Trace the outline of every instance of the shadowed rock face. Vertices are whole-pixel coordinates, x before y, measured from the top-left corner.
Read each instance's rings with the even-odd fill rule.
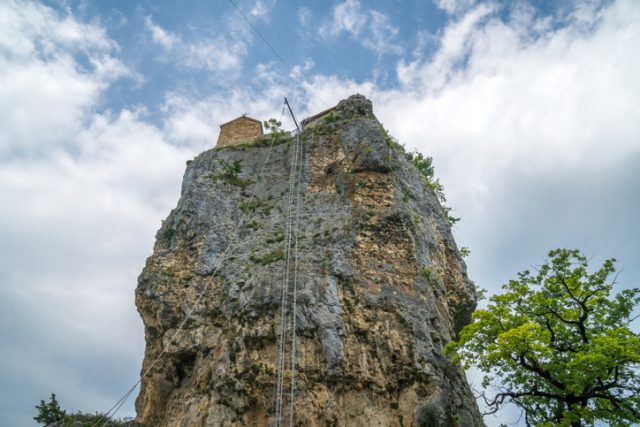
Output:
[[[477,300],[438,198],[426,185],[401,148],[392,143],[373,114],[370,101],[359,95],[342,101],[332,115],[305,129],[302,135],[303,159],[299,220],[298,267],[295,424],[309,426],[483,426],[463,373],[443,355],[443,348],[469,319]],[[294,141],[286,139],[274,145],[262,181],[257,181],[269,149],[266,141],[247,146],[223,147],[206,151],[189,163],[184,178],[181,198],[158,232],[153,255],[147,260],[136,291],[136,304],[145,324],[146,344],[143,372],[150,368],[136,402],[137,421],[144,426],[246,426],[273,425],[280,300],[286,265],[280,254],[286,249],[289,172],[294,152]],[[216,268],[244,213],[233,252]],[[290,372],[285,372],[283,415],[288,421]],[[238,173],[228,173],[233,164],[240,165]],[[194,311],[181,329],[184,317]],[[248,202],[255,188],[257,198]]]

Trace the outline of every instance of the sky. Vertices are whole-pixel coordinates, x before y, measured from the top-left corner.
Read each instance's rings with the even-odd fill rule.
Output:
[[[178,199],[186,161],[214,145],[221,124],[245,112],[261,120],[281,117],[283,96],[287,96],[299,119],[318,112],[357,92],[372,99],[376,116],[405,147],[432,157],[454,215],[462,218],[453,231],[459,246],[469,246],[468,275],[491,295],[518,272],[541,263],[550,248],[580,248],[596,267],[606,258],[616,257],[619,270],[617,289],[636,287],[640,281],[640,167],[640,2],[633,0],[488,0],[344,0],[333,1],[234,0],[271,48],[250,27],[230,1],[1,1],[0,6],[0,405],[0,426],[33,426],[34,405],[54,392],[65,409],[91,412],[108,410],[138,379],[144,348],[143,326],[134,306],[135,281],[153,247],[155,233]],[[518,411],[507,409],[485,420],[489,426],[518,425]],[[133,397],[117,416],[134,416]]]

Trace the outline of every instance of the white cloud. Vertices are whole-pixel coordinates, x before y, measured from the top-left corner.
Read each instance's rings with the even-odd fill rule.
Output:
[[[478,34],[478,28],[486,18],[496,11],[495,6],[483,3],[470,11],[459,19],[446,26],[440,37],[439,46],[435,54],[426,62],[421,58],[411,63],[407,64],[401,61],[398,67],[398,75],[400,82],[406,86],[413,86],[417,84],[416,88],[428,88],[432,92],[441,89],[455,75],[464,69],[464,61],[469,54],[472,47],[474,39]]]
[[[0,79],[3,83],[0,87],[0,158],[25,154],[42,156],[61,145],[69,145],[72,135],[77,132],[88,109],[95,103],[105,87],[112,81],[123,76],[136,76],[112,54],[118,50],[116,43],[109,39],[102,28],[77,22],[72,16],[60,16],[47,7],[29,2],[23,3],[7,2],[0,5]],[[75,56],[86,58],[89,66],[82,66]]]
[[[181,42],[178,36],[167,31],[158,25],[154,23],[150,16],[147,16],[144,18],[146,27],[147,27],[151,34],[153,41],[163,47],[164,49],[169,50],[173,49],[175,45]]]
[[[297,18],[298,16],[298,22],[300,26],[304,26],[308,25],[311,19],[311,12],[309,8],[308,7],[300,6],[298,9]]]
[[[313,41],[317,37],[318,31],[313,22],[313,15],[311,11],[308,7],[300,6],[297,10],[297,25],[295,29],[298,36],[304,43],[308,43]]]
[[[366,81],[364,82],[357,82],[354,80],[343,80],[335,76],[327,76],[317,75],[312,78],[304,85],[309,93],[307,114],[314,114],[336,104],[341,100],[356,93],[363,94],[371,98],[374,94],[379,93],[374,83]]]
[[[402,53],[402,48],[394,42],[399,32],[398,28],[392,25],[388,17],[380,12],[373,10],[369,10],[363,11],[359,0],[345,0],[344,2],[337,5],[332,9],[332,19],[320,27],[319,33],[324,39],[329,40],[335,39],[346,33],[356,40],[364,47],[375,52],[380,56],[389,53],[398,54]]]
[[[54,56],[59,53],[61,48],[68,49],[73,53],[87,49],[109,50],[118,46],[108,38],[103,28],[89,24],[84,24],[75,20],[72,16],[59,16],[51,9],[33,2],[20,2],[9,0],[0,4],[0,50],[6,55],[15,58],[29,59],[33,57],[44,58]]]
[[[238,77],[244,61],[248,53],[248,47],[253,39],[251,31],[238,13],[233,13],[225,19],[219,29],[215,31],[210,29],[203,31],[191,28],[189,32],[175,33],[164,28],[154,21],[151,16],[144,16],[145,26],[151,36],[151,40],[162,48],[165,55],[158,58],[163,61],[171,61],[177,65],[193,69],[200,69],[218,72],[218,76],[230,80]],[[256,0],[249,9],[248,14],[253,21],[259,20],[268,21],[270,11],[273,4],[260,0]],[[203,32],[207,36],[202,36]]]
[[[321,33],[335,37],[339,36],[343,32],[350,33],[352,36],[357,37],[368,19],[365,13],[361,12],[361,9],[359,0],[346,0],[342,3],[337,5],[333,8],[332,19],[329,25],[321,28]]]
[[[45,154],[58,145],[67,143],[70,136],[77,132],[79,123],[85,110],[95,101],[100,92],[101,82],[88,75],[78,72],[72,59],[66,58],[47,63],[36,60],[18,64],[9,62],[4,58],[0,58],[0,78],[4,83],[0,88],[0,158],[20,154]]]
[[[139,269],[151,249],[154,232],[177,198],[184,161],[203,148],[181,147],[168,140],[161,129],[148,123],[143,110],[124,109],[116,113],[96,111],[106,90],[117,78],[136,76],[116,56],[119,48],[98,24],[84,24],[72,16],[32,2],[5,2],[0,5],[0,191],[5,209],[0,210],[0,257],[2,264],[0,271],[0,321],[4,350],[0,381],[14,391],[0,401],[3,422],[9,425],[24,425],[26,420],[15,413],[32,413],[32,404],[53,391],[66,398],[66,405],[80,409],[106,409],[112,402],[106,396],[111,383],[94,368],[100,364],[131,376],[125,382],[136,376],[143,342],[140,321],[131,303]],[[124,359],[128,365],[123,371],[115,369]]]
[[[110,381],[95,370],[95,366],[106,365],[113,374],[130,376],[121,379],[120,384],[132,383],[137,374],[143,344],[141,327],[137,313],[131,303],[139,269],[153,244],[153,236],[160,223],[179,195],[179,178],[184,168],[184,161],[193,154],[167,143],[161,131],[141,121],[140,114],[125,110],[116,116],[94,115],[87,126],[75,136],[75,152],[60,150],[45,159],[15,160],[3,163],[0,173],[0,190],[9,209],[0,211],[1,257],[9,268],[1,272],[0,298],[20,307],[22,320],[3,336],[30,336],[29,340],[5,340],[7,354],[25,356],[8,361],[10,369],[37,367],[46,380],[35,376],[10,384],[21,398],[17,407],[36,401],[53,391],[63,398],[69,408],[105,410],[111,406],[113,397],[107,397]],[[3,383],[9,384],[6,372],[0,372]],[[125,360],[127,367],[115,368]],[[4,413],[15,409],[3,408]]]
[[[294,78],[298,79],[302,79],[305,73],[309,71],[314,67],[315,63],[316,62],[311,59],[306,59],[301,65],[297,65],[293,66],[291,70],[291,74]]]
[[[250,11],[250,14],[252,18],[257,19],[264,19],[268,18],[269,10],[269,6],[266,5],[263,1],[259,0],[257,0],[254,4]]]
[[[419,110],[413,105],[406,109],[400,107],[400,114],[409,113],[398,124],[399,129],[412,129],[411,123],[420,123],[421,131],[430,131],[458,142],[473,144],[473,152],[463,150],[467,155],[483,158],[482,152],[491,153],[492,169],[501,161],[506,165],[516,159],[532,166],[531,160],[536,158],[537,165],[552,168],[561,162],[566,166],[582,167],[587,163],[607,164],[639,148],[632,104],[639,93],[640,85],[634,77],[640,70],[640,61],[636,59],[638,34],[634,19],[638,17],[638,10],[627,1],[618,1],[595,21],[596,31],[585,33],[571,25],[548,31],[535,37],[514,25],[495,18],[482,21],[493,10],[475,8],[443,32],[441,48],[431,60],[416,67],[414,78],[420,81],[415,94]],[[416,114],[431,118],[428,122],[416,120]],[[446,143],[448,151],[460,148]],[[481,144],[468,140],[473,135]],[[537,22],[530,21],[527,27],[532,28]],[[459,66],[462,57],[467,61]],[[601,141],[608,141],[606,148]]]
[[[165,53],[160,59],[167,61],[174,61],[177,65],[195,69],[203,69],[213,71],[224,72],[230,78],[229,71],[237,71],[241,68],[243,60],[247,53],[246,37],[231,34],[225,36],[217,34],[207,37],[201,37],[186,42],[182,37],[163,28],[151,19],[149,15],[145,19],[145,25],[151,35],[152,41],[161,46]]]
[[[194,68],[202,68],[221,71],[235,70],[241,67],[243,59],[247,52],[246,46],[243,42],[226,40],[221,36],[216,38],[202,41],[188,45],[185,51],[185,65]]]
[[[363,46],[381,55],[391,52],[397,54],[402,54],[402,48],[398,45],[391,43],[392,40],[396,38],[399,32],[399,29],[391,24],[387,16],[377,11],[370,11],[370,35],[362,40]]]
[[[450,14],[454,14],[466,11],[469,8],[477,1],[475,0],[433,0],[436,6]]]
[[[201,100],[197,101],[186,95],[175,92],[167,94],[163,107],[163,111],[165,115],[164,130],[171,140],[178,144],[183,145],[199,147],[214,146],[216,139],[216,135],[218,131],[215,121],[215,105],[212,101]]]

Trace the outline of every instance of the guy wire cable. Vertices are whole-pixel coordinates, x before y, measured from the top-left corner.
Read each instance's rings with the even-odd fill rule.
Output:
[[[286,250],[284,278],[281,296],[281,305],[279,345],[276,369],[277,379],[277,383],[275,401],[275,425],[280,427],[282,418],[282,402],[284,383],[285,360],[286,348],[286,331],[288,307],[289,274],[290,268],[292,220],[293,197],[295,182],[297,165],[299,146],[297,139],[295,140],[289,179],[289,191],[286,230],[287,229]]]
[[[305,87],[305,82],[301,79],[293,72],[293,68],[286,62],[273,46],[266,39],[252,22],[248,18],[243,12],[237,5],[234,0],[229,0],[230,2],[252,29],[259,37],[269,48],[272,52],[277,58],[287,69],[289,73],[288,77],[292,77],[299,84],[301,88],[310,92],[310,94],[320,101],[325,107],[330,108],[330,105],[325,102],[317,93],[309,88]]]
[[[291,316],[292,320],[291,345],[291,371],[290,408],[289,426],[293,427],[295,408],[295,391],[296,355],[296,327],[297,295],[298,261],[299,225],[300,203],[300,197],[302,182],[302,173],[304,165],[304,140],[300,141],[300,134],[299,131],[296,137],[301,145],[300,156],[300,165],[297,182],[296,207],[295,229],[294,260],[294,269],[293,288]]]
[[[289,300],[288,296],[290,284],[289,278],[291,266],[292,217],[293,195],[295,189],[296,196],[295,225],[295,235],[296,243],[294,257],[294,276],[292,309],[291,310],[292,328],[295,328],[297,273],[297,251],[301,180],[303,152],[301,148],[299,125],[288,101],[285,96],[284,103],[288,108],[296,128],[296,137],[294,147],[294,153],[290,176],[290,186],[287,228],[288,232],[287,239],[287,251],[285,277],[285,283],[283,287],[280,338],[278,356],[278,366],[275,405],[276,426],[280,426],[282,422],[282,412],[284,385],[286,346],[288,311]],[[292,330],[291,353],[295,359],[295,331]],[[290,419],[294,410],[295,402],[290,402]],[[291,372],[294,376],[295,366]]]
[[[135,389],[150,372],[160,359],[167,351],[164,347],[151,364],[142,374],[136,383],[97,421],[91,427],[97,427],[104,418],[104,422],[100,426],[105,426],[115,415]],[[249,212],[248,210],[242,214],[229,242],[219,259],[218,262],[209,275],[214,275],[219,269],[223,262],[230,254],[230,250],[238,236],[239,230]],[[210,283],[208,281],[192,306],[178,326],[174,334],[169,342],[172,343],[187,322],[200,301],[209,287]],[[257,189],[261,183],[266,169],[267,164],[275,144],[275,136],[273,137],[259,175],[249,199],[249,205],[253,200],[257,192]]]

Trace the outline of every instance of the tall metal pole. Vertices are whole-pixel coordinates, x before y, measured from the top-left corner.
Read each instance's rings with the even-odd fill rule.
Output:
[[[302,132],[301,131],[300,127],[296,119],[288,101],[286,97],[284,99],[285,104],[286,104],[294,122],[296,126],[298,133]]]

